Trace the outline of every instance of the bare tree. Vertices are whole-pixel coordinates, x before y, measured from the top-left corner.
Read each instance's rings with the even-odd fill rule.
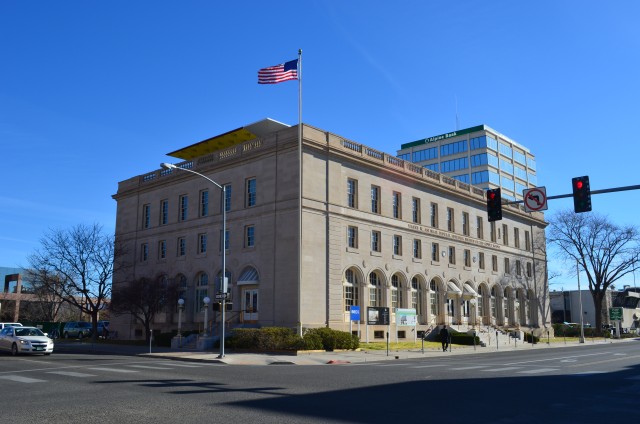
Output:
[[[55,229],[46,233],[40,241],[41,248],[35,251],[28,259],[31,271],[39,283],[64,302],[91,316],[94,340],[97,336],[97,323],[99,311],[107,305],[111,292],[111,284],[114,268],[114,255],[115,245],[113,236],[104,234],[102,227],[98,224],[88,225],[80,224],[67,230]]]
[[[145,278],[141,278],[127,283],[119,284],[117,288],[113,290],[110,311],[116,315],[131,314],[131,316],[145,328],[145,338],[148,343],[151,336],[151,327],[156,316],[176,304],[178,296],[178,284],[174,281],[162,277],[156,281]]]
[[[594,302],[596,322],[596,331],[600,332],[602,327],[602,307],[606,291],[616,281],[637,269],[640,252],[640,235],[637,228],[632,226],[618,226],[610,222],[607,218],[594,213],[583,214],[576,214],[571,209],[559,212],[550,219],[549,242],[558,246],[560,257],[575,264],[586,273],[589,287]]]
[[[27,280],[31,283],[33,295],[38,299],[34,303],[33,309],[37,310],[37,313],[40,318],[39,320],[54,322],[58,320],[64,302],[61,298],[57,296],[55,290],[51,290],[49,286],[53,285],[60,284],[60,277],[49,276],[45,269],[40,272],[32,270],[26,270]]]

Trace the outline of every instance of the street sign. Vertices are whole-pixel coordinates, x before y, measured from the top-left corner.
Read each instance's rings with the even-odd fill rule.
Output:
[[[217,293],[219,294],[215,294],[215,300],[223,300],[227,299],[228,295],[228,293]]]
[[[390,325],[389,315],[390,316],[388,307],[367,307],[367,324],[372,325]]]
[[[350,306],[350,320],[353,321],[360,321],[360,306]]]
[[[546,187],[535,187],[535,188],[523,190],[524,206],[526,212],[535,212],[544,210],[548,210],[546,191]]]
[[[622,320],[623,318],[623,308],[621,307],[613,307],[609,308],[609,316],[610,320]]]

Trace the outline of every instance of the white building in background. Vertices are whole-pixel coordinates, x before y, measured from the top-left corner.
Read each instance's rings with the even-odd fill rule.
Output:
[[[415,334],[445,323],[460,329],[499,327],[537,330],[550,322],[543,306],[548,304],[544,249],[534,249],[534,243],[544,246],[544,215],[525,213],[520,206],[504,206],[503,221],[488,223],[484,190],[310,125],[302,125],[302,147],[298,140],[298,129],[270,120],[264,120],[171,152],[180,167],[195,170],[226,187],[227,198],[221,199],[221,191],[202,178],[187,172],[156,169],[120,182],[114,198],[117,202],[116,239],[126,250],[115,260],[128,266],[114,274],[113,289],[141,277],[178,280],[186,304],[182,329],[203,328],[203,297],[217,294],[222,273],[222,248],[226,249],[226,271],[233,310],[226,314],[228,328],[240,326],[329,327],[346,331],[359,326],[350,320],[351,307],[360,306],[361,339],[383,339],[387,325],[367,325],[367,308],[389,307],[392,331],[400,338],[414,339]],[[112,317],[111,326],[124,338],[142,338],[142,328],[126,316]],[[176,330],[178,313],[173,307],[157,318],[154,331]],[[415,309],[418,320],[414,329],[395,323],[397,309]],[[488,139],[491,131],[483,129],[467,134]],[[227,228],[221,228],[223,206],[227,212]],[[209,314],[214,332],[219,315]]]
[[[537,186],[536,164],[534,155],[525,147],[485,125],[477,126],[426,138],[401,145],[397,153],[398,158],[415,163],[432,171],[444,174],[459,181],[486,189],[502,188],[502,198],[522,200],[522,190]]]

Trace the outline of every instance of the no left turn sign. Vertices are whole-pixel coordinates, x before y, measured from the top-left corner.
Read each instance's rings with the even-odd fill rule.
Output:
[[[527,189],[523,190],[523,194],[525,210],[527,212],[535,212],[544,210],[548,209],[546,193],[546,187],[535,187],[537,188]]]

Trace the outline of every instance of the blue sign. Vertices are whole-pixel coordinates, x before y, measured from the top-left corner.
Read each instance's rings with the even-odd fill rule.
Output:
[[[360,306],[350,306],[350,320],[353,321],[360,321]]]

